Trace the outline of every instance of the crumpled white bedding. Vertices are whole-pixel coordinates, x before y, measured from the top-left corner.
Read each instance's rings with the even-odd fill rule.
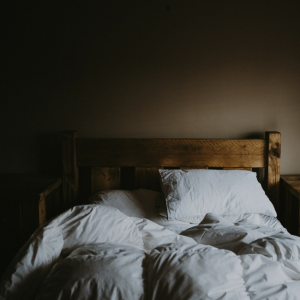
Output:
[[[0,299],[44,299],[144,299],[146,295],[151,299],[300,299],[300,238],[286,233],[281,229],[243,222],[237,226],[215,214],[207,215],[200,228],[188,229],[193,233],[188,236],[180,235],[148,220],[126,216],[115,208],[103,205],[88,205],[74,207],[38,229],[19,252],[3,277],[0,286]],[[203,227],[205,227],[206,243],[203,243]],[[227,246],[234,242],[239,242],[233,247]],[[215,242],[221,238],[221,243]]]
[[[96,193],[89,198],[89,203],[93,204],[106,205],[116,208],[128,216],[133,217],[142,218],[146,218],[160,225],[165,226],[174,226],[174,228],[182,228],[186,229],[192,226],[190,223],[177,220],[168,220],[167,217],[163,216],[158,213],[158,209],[163,203],[165,207],[164,197],[163,193],[145,189],[141,188],[137,190],[109,190],[103,191]]]
[[[159,192],[141,188],[137,190],[107,190],[96,193],[89,198],[91,204],[107,205],[113,207],[114,207],[122,212],[127,216],[139,218],[146,218],[179,234],[183,231],[200,223],[205,216],[195,218],[195,222],[185,222],[178,220],[168,220],[168,216],[164,194]],[[227,219],[233,223],[253,223],[259,225],[269,226],[273,228],[278,228],[285,230],[277,219],[276,217],[258,213],[244,213],[236,215],[222,215],[223,218]]]

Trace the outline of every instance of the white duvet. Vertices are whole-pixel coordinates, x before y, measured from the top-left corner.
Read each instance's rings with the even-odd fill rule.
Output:
[[[146,219],[128,217],[115,208],[103,205],[88,205],[75,207],[38,229],[19,252],[2,278],[0,289],[0,299],[44,299],[131,299],[281,299],[300,299],[300,238],[286,233],[278,226],[267,227],[266,224],[255,224],[244,221],[236,225],[216,215],[208,214],[200,224],[187,230],[179,235]]]

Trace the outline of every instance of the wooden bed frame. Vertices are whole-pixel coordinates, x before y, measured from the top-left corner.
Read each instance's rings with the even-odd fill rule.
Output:
[[[78,131],[70,131],[62,133],[63,150],[63,178],[64,204],[65,208],[80,204],[86,204],[89,196],[93,193],[101,190],[118,189],[132,189],[143,188],[155,190],[160,190],[160,186],[158,169],[161,168],[236,169],[252,170],[254,168],[265,168],[264,188],[266,193],[274,205],[276,210],[280,213],[279,193],[280,171],[281,137],[280,132],[265,132],[265,139],[90,139],[78,138]]]

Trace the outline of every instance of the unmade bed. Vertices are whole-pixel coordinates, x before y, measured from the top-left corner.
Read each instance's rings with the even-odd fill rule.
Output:
[[[3,276],[0,288],[0,299],[205,299],[300,299],[300,238],[289,234],[278,220],[277,215],[280,211],[279,187],[280,165],[280,134],[276,132],[266,132],[266,139],[225,140],[135,139],[78,139],[76,132],[63,133],[63,177],[65,205],[70,207],[67,211],[40,227],[21,249]],[[257,169],[265,169],[264,191],[257,179]]]

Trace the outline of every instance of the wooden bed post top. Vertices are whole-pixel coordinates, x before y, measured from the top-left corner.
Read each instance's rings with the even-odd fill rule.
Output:
[[[252,170],[252,168],[265,168],[265,191],[277,210],[279,209],[280,156],[281,142],[281,136],[279,132],[266,132],[265,139],[136,139],[78,138],[78,131],[69,131],[62,134],[64,200],[66,208],[78,204],[84,204],[92,193],[107,189],[131,189],[142,188],[160,190],[159,175],[158,170],[164,168],[227,169]],[[78,189],[82,198],[78,203]],[[78,167],[80,171],[78,176]]]

